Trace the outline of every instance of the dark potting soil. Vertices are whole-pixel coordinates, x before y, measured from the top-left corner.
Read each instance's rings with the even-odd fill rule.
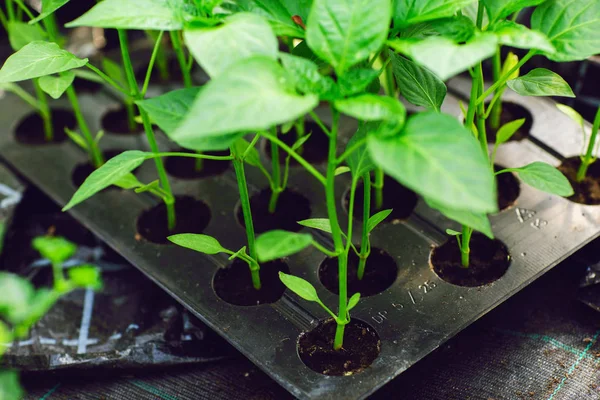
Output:
[[[22,119],[15,129],[15,138],[20,143],[28,145],[43,145],[60,143],[66,140],[67,136],[64,131],[65,128],[74,129],[77,125],[75,117],[71,111],[60,109],[52,109],[51,113],[54,136],[52,141],[46,141],[44,130],[44,123],[42,117],[36,112],[31,113]]]
[[[596,205],[600,204],[600,163],[597,162],[589,166],[586,176],[582,182],[577,182],[576,178],[578,170],[581,164],[581,160],[578,156],[565,159],[561,165],[558,168],[568,179],[572,186],[575,194],[567,199],[577,203],[591,205]]]
[[[393,258],[386,252],[380,249],[372,248],[365,267],[363,279],[359,280],[357,275],[359,258],[354,251],[350,251],[348,262],[348,297],[358,292],[363,297],[371,296],[382,292],[389,288],[396,280],[398,273],[398,268]],[[319,269],[319,278],[322,284],[330,291],[336,294],[339,294],[339,289],[338,258],[326,258],[322,263]]]
[[[280,195],[277,203],[277,207],[274,213],[269,213],[269,204],[271,196],[271,189],[265,189],[250,197],[250,204],[252,213],[255,232],[259,234],[270,230],[279,229],[296,232],[300,231],[303,227],[296,222],[310,218],[311,214],[311,208],[309,200],[302,195],[290,189],[284,190]],[[236,215],[238,222],[245,228],[243,212],[242,208],[238,204]]]
[[[172,176],[181,179],[197,179],[220,175],[229,169],[231,163],[230,161],[208,160],[206,159],[202,160],[202,169],[196,169],[196,163],[197,159],[188,157],[180,157],[172,156],[166,158],[165,167],[168,173]],[[213,151],[204,153],[208,155],[221,156],[225,156],[229,155],[229,151]],[[182,149],[177,150],[177,152],[181,152],[192,153],[192,152]]]
[[[126,135],[139,134],[143,132],[142,125],[136,124],[136,129],[132,131],[129,127],[127,109],[123,106],[119,107],[121,108],[109,110],[103,115],[101,119],[101,125],[103,130],[107,133],[121,135]]]
[[[518,104],[510,102],[503,102],[500,123],[500,127],[509,122],[520,119],[525,118],[525,122],[517,132],[511,137],[510,141],[519,141],[528,137],[533,123],[533,116],[526,108]],[[489,143],[495,143],[497,129],[490,126],[490,120],[489,117],[486,121],[486,129],[487,139]]]
[[[185,233],[202,233],[209,223],[211,218],[210,208],[202,201],[189,196],[176,196],[175,202],[176,224],[175,229],[168,231],[167,211],[165,203],[161,203],[143,212],[139,217],[137,221],[137,233],[150,242],[158,244],[169,244],[167,237],[171,235]]]
[[[390,215],[383,223],[407,219],[412,213],[418,202],[418,197],[414,192],[402,185],[392,178],[385,176],[384,180],[383,197],[383,204],[381,208],[376,208],[375,201],[375,190],[372,186],[371,195],[371,215],[372,215],[382,210],[389,209],[393,210]],[[360,221],[363,221],[364,187],[362,180],[357,186],[355,198],[354,211],[354,218]],[[347,190],[344,196],[343,205],[344,209],[348,212],[349,199],[351,190]]]
[[[499,211],[505,210],[515,204],[516,201],[520,194],[520,184],[518,180],[512,172],[507,172],[495,176],[496,178],[498,193],[498,207]],[[495,171],[499,171],[505,168],[500,166],[495,165],[494,167]]]
[[[307,161],[312,164],[322,163],[328,160],[328,152],[329,138],[323,131],[318,124],[312,121],[305,121],[305,134],[311,134],[310,137],[297,152]],[[290,147],[297,141],[297,136],[296,129],[293,128],[285,134],[278,133],[278,138]],[[288,153],[280,148],[279,150],[280,164],[284,165]],[[270,142],[265,141],[264,150],[268,158],[271,159],[271,147]],[[290,165],[299,165],[295,159],[291,158]]]
[[[87,178],[95,169],[95,168],[91,162],[87,162],[79,164],[75,167],[71,176],[71,180],[73,184],[76,188],[80,187]],[[105,161],[107,161],[125,151],[126,150],[109,150],[102,153]],[[102,191],[118,188],[112,185]]]
[[[433,248],[430,257],[430,262],[433,269],[440,278],[449,283],[460,286],[473,287],[485,285],[494,282],[503,276],[509,267],[511,260],[506,246],[498,240],[492,240],[481,234],[474,233],[471,239],[470,246],[470,264],[468,268],[463,268],[461,262],[461,253],[455,236],[451,238],[441,246]]]
[[[262,263],[260,266],[261,290],[257,290],[253,287],[250,269],[247,263],[236,258],[227,268],[220,268],[215,274],[213,278],[213,288],[215,292],[221,299],[230,304],[241,306],[256,306],[256,305],[273,303],[281,298],[286,288],[279,278],[279,272],[283,272],[289,275],[289,268],[285,262],[278,260],[266,263]]]
[[[379,354],[381,349],[381,342],[375,329],[363,321],[352,319],[345,327],[343,346],[340,350],[333,350],[334,337],[337,325],[333,319],[328,319],[309,332],[303,332],[298,339],[298,354],[305,365],[316,372],[326,375],[335,376],[348,376],[361,372],[372,364]]]

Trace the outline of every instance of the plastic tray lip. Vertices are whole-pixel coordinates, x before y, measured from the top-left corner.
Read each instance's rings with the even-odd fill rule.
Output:
[[[173,246],[158,246],[134,240],[132,219],[128,215],[126,224],[106,209],[106,204],[127,209],[130,215],[152,205],[153,200],[129,192],[100,194],[72,210],[73,215],[217,332],[226,337],[233,345],[298,398],[356,399],[368,396],[454,335],[548,270],[599,234],[600,209],[593,206],[580,206],[525,188],[516,207],[491,217],[492,224],[499,237],[516,249],[531,236],[542,232],[548,240],[548,230],[540,230],[531,224],[540,219],[552,228],[554,221],[549,211],[560,207],[559,216],[574,217],[577,223],[568,243],[546,251],[544,243],[525,257],[514,255],[514,261],[522,270],[518,275],[513,264],[506,278],[482,288],[463,288],[441,282],[430,269],[413,261],[428,256],[428,246],[443,239],[443,227],[450,223],[420,201],[413,217],[399,225],[385,224],[371,236],[374,243],[390,243],[388,237],[402,238],[403,250],[386,248],[396,257],[400,255],[403,269],[395,284],[383,294],[364,299],[356,310],[355,317],[374,325],[382,340],[382,354],[368,370],[351,377],[327,377],[308,370],[297,358],[295,342],[300,331],[325,317],[319,308],[287,295],[275,305],[241,309],[227,305],[201,289],[212,286],[206,278],[214,273],[197,267],[199,256]],[[64,204],[73,192],[72,186],[63,182],[73,164],[85,161],[85,155],[68,143],[57,146],[26,148],[14,142],[9,131],[0,134],[0,154],[57,202]],[[223,208],[232,207],[232,199],[216,199],[210,191],[233,186],[230,174],[195,185],[173,179],[175,192],[200,195],[211,205],[220,204]],[[498,157],[512,165],[520,160],[543,160],[556,164],[558,160],[529,141],[501,147]],[[98,114],[115,103],[114,98],[100,94],[80,98],[85,115],[93,131],[99,128]],[[314,269],[306,268],[324,258],[318,252],[304,251],[288,260],[298,268],[292,272],[314,281]],[[143,135],[131,139],[108,134],[103,147],[135,145],[147,150]],[[29,111],[23,105],[14,107],[0,107],[0,120],[16,120]],[[161,261],[179,260],[180,282],[173,281],[174,272],[161,268]],[[311,186],[296,177],[302,177],[302,171],[294,168],[289,182],[306,192]],[[260,175],[247,167],[252,192],[263,185]],[[456,115],[459,110],[455,99],[449,94],[443,110]],[[460,323],[452,322],[431,307],[451,309]],[[33,152],[48,164],[46,168],[33,168],[29,155]],[[207,262],[216,266],[225,265],[224,257],[203,257]],[[519,222],[519,209],[535,211],[532,217]],[[318,286],[319,295],[327,304],[334,296]],[[235,222],[230,211],[218,216],[223,223]],[[535,99],[527,103],[535,110],[548,108]],[[232,242],[243,241],[242,231],[238,229],[230,238]],[[325,208],[316,204],[313,217],[321,216]],[[139,172],[141,176],[152,176],[151,166]],[[218,233],[218,227],[211,222],[207,234]],[[338,196],[345,190],[345,183],[336,186]],[[321,191],[306,194],[312,198],[320,197]],[[434,324],[436,320],[449,322],[447,326]],[[589,212],[592,222],[579,215]],[[160,146],[168,146],[168,141],[161,137]],[[234,325],[245,320],[244,327]]]

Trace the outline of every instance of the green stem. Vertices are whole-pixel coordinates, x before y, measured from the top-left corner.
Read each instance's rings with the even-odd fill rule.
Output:
[[[180,31],[170,31],[171,42],[172,42],[180,67],[183,77],[185,87],[188,88],[192,87],[192,83],[190,71],[187,66],[187,61],[184,52],[180,37]]]
[[[278,198],[283,188],[281,186],[281,176],[279,160],[279,150],[277,144],[271,141],[271,149],[272,171],[272,180],[273,184],[269,206],[269,213],[273,214],[276,210]],[[273,135],[277,135],[274,132]]]
[[[33,108],[39,112],[40,108],[40,106],[37,99],[24,90],[23,90],[19,85],[15,84],[5,89],[5,90],[13,93],[19,97]]]
[[[49,142],[53,141],[54,137],[54,133],[52,121],[52,117],[46,94],[44,93],[39,84],[39,80],[34,78],[33,82],[38,100],[39,109],[39,113],[43,121],[45,137],[46,141]]]
[[[135,114],[135,107],[133,102],[130,97],[129,99],[125,99],[124,106],[126,111],[128,124],[128,128],[130,132],[136,132],[138,127],[138,125],[135,119],[136,115]]]
[[[501,120],[500,120],[502,109],[502,103],[499,97],[501,93],[501,89],[499,87],[495,92],[495,98],[499,99],[493,103],[495,104],[490,104],[491,109],[490,120],[490,126],[495,129],[499,129]],[[501,71],[501,58],[500,47],[499,45],[493,58],[493,77],[494,83],[500,79]]]
[[[588,168],[592,164],[594,159],[593,154],[593,150],[595,146],[597,135],[600,128],[600,107],[599,107],[595,116],[591,134],[586,153],[582,161],[577,174],[576,180],[579,182],[583,181],[587,173]]]
[[[117,90],[126,96],[131,96],[131,94],[119,84],[107,75],[102,71],[96,67],[89,63],[85,65],[87,67],[94,72],[107,83],[115,89]]]
[[[44,26],[48,35],[49,40],[58,44],[62,47],[63,41],[60,35],[60,33],[54,12],[44,19]]]
[[[52,265],[53,277],[53,286],[55,290],[60,291],[64,290],[64,289],[67,285],[64,275],[63,268],[61,263],[54,262],[50,265]]]
[[[14,21],[15,19],[15,17],[13,5],[13,0],[5,0],[5,3],[7,11],[9,21]]]
[[[373,183],[373,187],[375,190],[375,209],[380,210],[383,206],[383,200],[384,178],[384,172],[381,168],[377,168],[375,172],[375,182]]]
[[[156,40],[151,56],[146,73],[141,94],[142,97],[145,97],[150,81],[153,69],[156,59],[158,53],[160,49],[160,46],[164,32],[165,31],[160,31]]]
[[[118,33],[120,44],[123,62],[130,90],[135,100],[141,100],[141,94],[135,78],[134,72],[129,53],[126,31],[118,28]],[[176,219],[174,203],[174,199],[169,181],[161,158],[157,157],[155,160],[157,171],[161,185],[168,197],[165,203],[167,209],[168,225],[169,232],[176,227]],[[150,119],[146,112],[142,108],[138,107],[143,123],[144,128],[148,142],[153,153],[159,153],[158,147]]]
[[[201,172],[204,166],[204,159],[199,157],[197,158],[196,158],[194,167],[196,172]],[[198,154],[201,154],[199,151]]]
[[[473,231],[473,229],[463,224],[462,231],[462,245],[459,244],[460,249],[461,253],[461,264],[463,268],[468,268],[470,263],[470,242]]]
[[[217,156],[209,155],[201,153],[196,153],[174,152],[160,152],[153,155],[155,157],[169,157],[171,156],[184,157],[200,159],[216,160],[219,161],[233,160],[234,156]]]
[[[365,173],[363,176],[363,216],[362,229],[361,248],[359,256],[359,262],[357,274],[358,280],[363,280],[366,262],[370,252],[370,247],[368,227],[368,221],[370,217],[371,188],[370,173]]]
[[[85,120],[81,111],[78,99],[73,85],[72,85],[67,88],[66,92],[72,107],[79,127],[82,134],[86,140],[88,147],[88,151],[92,162],[96,168],[99,168],[104,162],[103,158],[96,141],[93,137]]]
[[[237,181],[244,221],[248,244],[248,249],[250,257],[254,260],[258,260],[256,251],[255,240],[255,233],[254,229],[249,196],[245,174],[243,160],[239,159],[238,155],[234,154],[233,163]],[[260,267],[257,262],[254,266],[250,266],[253,287],[257,290],[261,290]],[[234,152],[233,147],[230,151]]]
[[[8,33],[8,20],[4,12],[0,7],[0,22],[2,25],[5,31]]]
[[[484,103],[478,103],[476,111],[476,122],[477,126],[479,143],[483,153],[489,162],[489,156],[488,149],[486,128],[485,119],[485,108]],[[482,63],[478,63],[475,68],[475,75],[473,79],[477,79],[478,81],[477,85],[478,90],[478,94],[480,94],[484,85],[484,81]]]

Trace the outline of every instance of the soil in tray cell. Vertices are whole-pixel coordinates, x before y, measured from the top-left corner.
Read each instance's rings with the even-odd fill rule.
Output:
[[[503,102],[500,123],[500,128],[507,123],[520,119],[525,118],[525,122],[517,132],[511,137],[510,141],[519,141],[528,137],[533,123],[533,116],[526,108],[518,104],[510,102]],[[489,117],[486,121],[486,131],[488,143],[495,143],[497,130],[490,126],[490,121]]]
[[[209,223],[211,218],[210,208],[202,201],[189,196],[176,196],[175,202],[176,224],[175,228],[169,232],[168,228],[167,211],[165,203],[161,203],[143,212],[137,220],[137,233],[150,242],[158,244],[169,244],[167,237],[171,235],[185,233],[194,233],[198,234],[202,233]]]
[[[311,331],[302,333],[298,340],[298,354],[305,365],[316,372],[326,375],[339,376],[349,376],[360,372],[369,367],[378,356],[381,349],[381,342],[377,333],[374,328],[362,321],[353,318],[345,327],[343,346],[340,350],[334,350],[333,345],[337,325],[333,319],[327,319]]]
[[[474,233],[470,242],[470,264],[468,268],[463,268],[461,262],[461,253],[455,236],[451,238],[441,246],[433,248],[430,257],[430,262],[433,269],[438,276],[445,281],[458,286],[475,287],[492,283],[502,277],[505,273],[510,265],[510,256],[506,247],[501,241],[490,239],[479,233]]]
[[[580,183],[576,179],[578,170],[581,164],[581,160],[578,156],[565,159],[561,165],[558,168],[568,179],[574,190],[575,194],[567,199],[577,203],[591,205],[596,205],[600,204],[600,162],[596,162],[589,166],[586,176]]]
[[[256,306],[256,305],[273,303],[281,298],[286,288],[279,278],[279,272],[283,272],[289,274],[289,268],[285,262],[278,260],[260,264],[260,268],[261,288],[258,290],[254,288],[249,267],[247,263],[236,258],[232,264],[225,268],[222,268],[217,271],[213,279],[213,288],[215,292],[221,299],[230,304],[241,306]]]
[[[51,114],[54,136],[52,141],[47,141],[45,137],[44,124],[42,117],[37,112],[33,112],[23,118],[15,128],[15,139],[20,143],[27,145],[42,145],[59,143],[64,141],[68,138],[65,133],[64,128],[75,129],[77,125],[75,117],[71,111],[60,109],[52,109]]]
[[[372,186],[371,195],[371,215],[383,210],[392,209],[392,213],[382,223],[404,220],[408,218],[412,213],[418,202],[418,198],[416,194],[409,189],[405,187],[392,178],[387,176],[384,178],[383,199],[383,206],[379,209],[376,208],[375,199],[375,190]],[[355,197],[354,212],[354,218],[359,221],[363,221],[363,210],[364,198],[363,194],[364,187],[362,181],[357,186]],[[347,190],[344,196],[343,205],[344,209],[348,212],[349,199],[351,190]]]
[[[136,129],[132,130],[130,129],[128,121],[128,115],[126,110],[123,105],[121,108],[108,110],[102,117],[101,120],[102,129],[107,133],[121,135],[131,135],[140,134],[143,132],[142,125],[136,124]]]
[[[305,121],[305,135],[311,134],[310,138],[305,142],[301,148],[295,151],[307,161],[312,164],[322,163],[327,161],[328,153],[329,138],[323,131],[318,124],[312,121]],[[278,138],[290,147],[298,140],[296,130],[294,126],[290,131],[285,134],[278,133]],[[279,148],[279,156],[280,164],[284,165],[288,153]],[[268,158],[271,159],[271,144],[265,141],[265,145],[264,150]],[[290,165],[299,165],[295,159],[291,157]]]
[[[271,196],[271,189],[265,189],[250,197],[250,203],[255,231],[258,234],[272,230],[279,229],[296,232],[300,231],[304,227],[296,222],[310,218],[311,214],[311,209],[309,200],[301,194],[289,189],[284,190],[280,195],[277,203],[277,207],[274,213],[269,213],[269,204]],[[236,209],[236,214],[238,221],[242,227],[245,227],[242,208],[238,205]]]
[[[353,250],[350,250],[348,265],[348,276],[347,280],[348,290],[348,297],[358,292],[363,297],[374,295],[382,292],[389,288],[396,280],[398,273],[398,268],[393,258],[386,252],[380,249],[372,248],[366,263],[363,277],[360,281],[357,274],[359,258]],[[319,278],[322,284],[330,291],[336,294],[339,294],[338,265],[338,258],[326,258],[321,265],[319,269]]]
[[[520,193],[520,184],[519,182],[512,172],[507,172],[495,176],[496,178],[498,193],[498,208],[500,212],[514,205]],[[501,167],[502,166],[494,165],[495,171],[499,171],[505,168]]]
[[[231,162],[227,161],[202,159],[201,164],[197,164],[198,158],[171,156],[166,158],[165,163],[165,167],[169,175],[181,179],[198,179],[205,178],[222,174],[229,169]],[[213,151],[204,153],[208,155],[221,156],[228,156],[230,151]],[[177,152],[184,152],[191,153],[190,151],[182,149],[177,150]]]
[[[78,188],[87,178],[95,169],[91,162],[88,162],[79,164],[74,168],[71,178],[73,185]],[[104,161],[107,161],[125,151],[126,150],[110,150],[103,152]],[[112,185],[103,190],[118,188],[116,186]]]

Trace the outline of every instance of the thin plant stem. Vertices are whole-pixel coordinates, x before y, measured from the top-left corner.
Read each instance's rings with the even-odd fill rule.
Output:
[[[331,136],[332,133],[331,132],[325,125],[322,121],[314,111],[310,111],[309,114],[317,124],[326,134],[326,135]]]
[[[49,142],[53,141],[54,137],[54,133],[52,121],[52,117],[46,94],[44,93],[39,84],[38,78],[33,80],[36,94],[38,99],[39,113],[43,121],[45,138],[46,141]]]
[[[137,83],[135,79],[134,72],[129,53],[127,38],[127,34],[124,30],[118,29],[118,33],[125,72],[127,77],[131,92],[135,100],[141,100],[141,94]],[[157,157],[155,160],[157,171],[162,188],[168,194],[168,198],[164,201],[167,209],[168,227],[169,231],[173,230],[176,225],[176,217],[175,212],[174,199],[169,181],[161,158]],[[153,153],[159,153],[159,150],[149,117],[144,110],[138,107],[142,119],[145,132],[150,148]]]
[[[157,54],[160,48],[161,41],[164,33],[164,31],[160,31],[156,40],[146,73],[143,85],[141,92],[141,96],[144,97],[147,91],[151,77]]]
[[[89,63],[87,63],[86,66],[87,67],[94,72],[107,83],[112,87],[128,97],[131,96],[131,93],[107,75],[102,71],[96,67]]]
[[[194,170],[197,172],[203,171],[202,170],[204,166],[204,159],[202,158],[196,158],[194,165]],[[201,154],[199,151],[198,154]]]
[[[384,171],[380,168],[375,169],[375,181],[372,186],[375,190],[375,209],[380,210],[383,206],[383,200],[384,178]]]
[[[172,156],[181,157],[187,157],[189,158],[204,159],[222,161],[233,160],[234,157],[230,155],[228,156],[216,156],[197,153],[173,152],[161,152],[153,155],[153,157],[168,157]]]
[[[502,109],[502,102],[500,99],[502,89],[498,88],[495,92],[494,99],[496,99],[495,103],[488,106],[491,108],[490,121],[490,126],[495,129],[499,129],[501,120],[500,120]],[[493,78],[494,82],[500,79],[501,71],[501,58],[500,47],[499,45],[492,59],[493,65]]]
[[[67,88],[66,92],[74,112],[77,122],[82,134],[86,140],[88,146],[87,149],[92,162],[97,169],[104,163],[103,157],[98,147],[97,143],[94,139],[81,111],[78,99],[73,85],[72,85]]]
[[[5,0],[5,4],[9,21],[14,21],[15,19],[15,17],[13,5],[13,0]]]
[[[483,103],[478,103],[476,111],[476,121],[478,133],[478,137],[479,141],[482,151],[485,156],[488,161],[489,159],[489,154],[488,152],[487,137],[485,119],[485,107]],[[473,79],[478,79],[478,84],[476,85],[478,89],[478,94],[480,94],[482,90],[484,82],[482,63],[478,63],[475,68],[475,75]]]
[[[33,108],[39,111],[40,107],[37,99],[22,88],[19,85],[15,84],[8,87],[4,90],[9,91],[13,93],[19,97]]]
[[[528,61],[535,55],[537,54],[537,50],[530,50],[516,65],[504,74],[491,86],[476,99],[475,104],[479,104],[484,102],[487,97],[497,89],[506,83],[513,74],[513,73],[519,69]]]
[[[2,25],[5,31],[8,32],[8,20],[6,15],[2,9],[0,7],[0,22]]]
[[[277,202],[281,192],[282,192],[281,181],[281,174],[279,160],[279,148],[275,142],[271,142],[271,150],[272,172],[272,178],[273,186],[271,191],[271,195],[269,205],[269,213],[273,214],[276,210],[277,206]],[[275,136],[275,133],[272,134]]]
[[[250,263],[250,268],[253,287],[257,290],[261,290],[260,268],[257,256],[255,242],[255,234],[248,190],[247,185],[244,168],[244,161],[235,154],[233,147],[231,150],[234,155],[233,162],[236,177],[238,185],[238,189],[240,197],[240,202],[243,214],[244,221],[247,238],[249,255],[254,261],[254,263]]]
[[[362,226],[361,245],[360,254],[358,254],[359,262],[357,273],[357,278],[362,281],[363,278],[367,259],[370,253],[370,245],[368,227],[368,221],[370,217],[371,187],[371,179],[369,173],[365,173],[363,176],[363,219]]]
[[[170,31],[170,35],[172,44],[178,60],[183,77],[185,87],[188,88],[192,87],[192,81],[191,77],[190,70],[187,65],[187,61],[184,52],[180,37],[180,31]]]
[[[581,164],[578,170],[576,178],[577,182],[583,181],[587,173],[588,168],[594,161],[594,157],[593,152],[595,145],[598,132],[600,128],[600,106],[596,113],[589,141],[586,153],[581,162]]]
[[[473,231],[473,229],[463,224],[462,231],[462,242],[460,246],[461,254],[461,266],[464,268],[468,268],[470,264],[470,241]]]
[[[63,263],[57,262],[52,262],[53,282],[53,286],[55,290],[59,291],[64,290],[64,289],[67,285],[64,275],[62,264]]]

